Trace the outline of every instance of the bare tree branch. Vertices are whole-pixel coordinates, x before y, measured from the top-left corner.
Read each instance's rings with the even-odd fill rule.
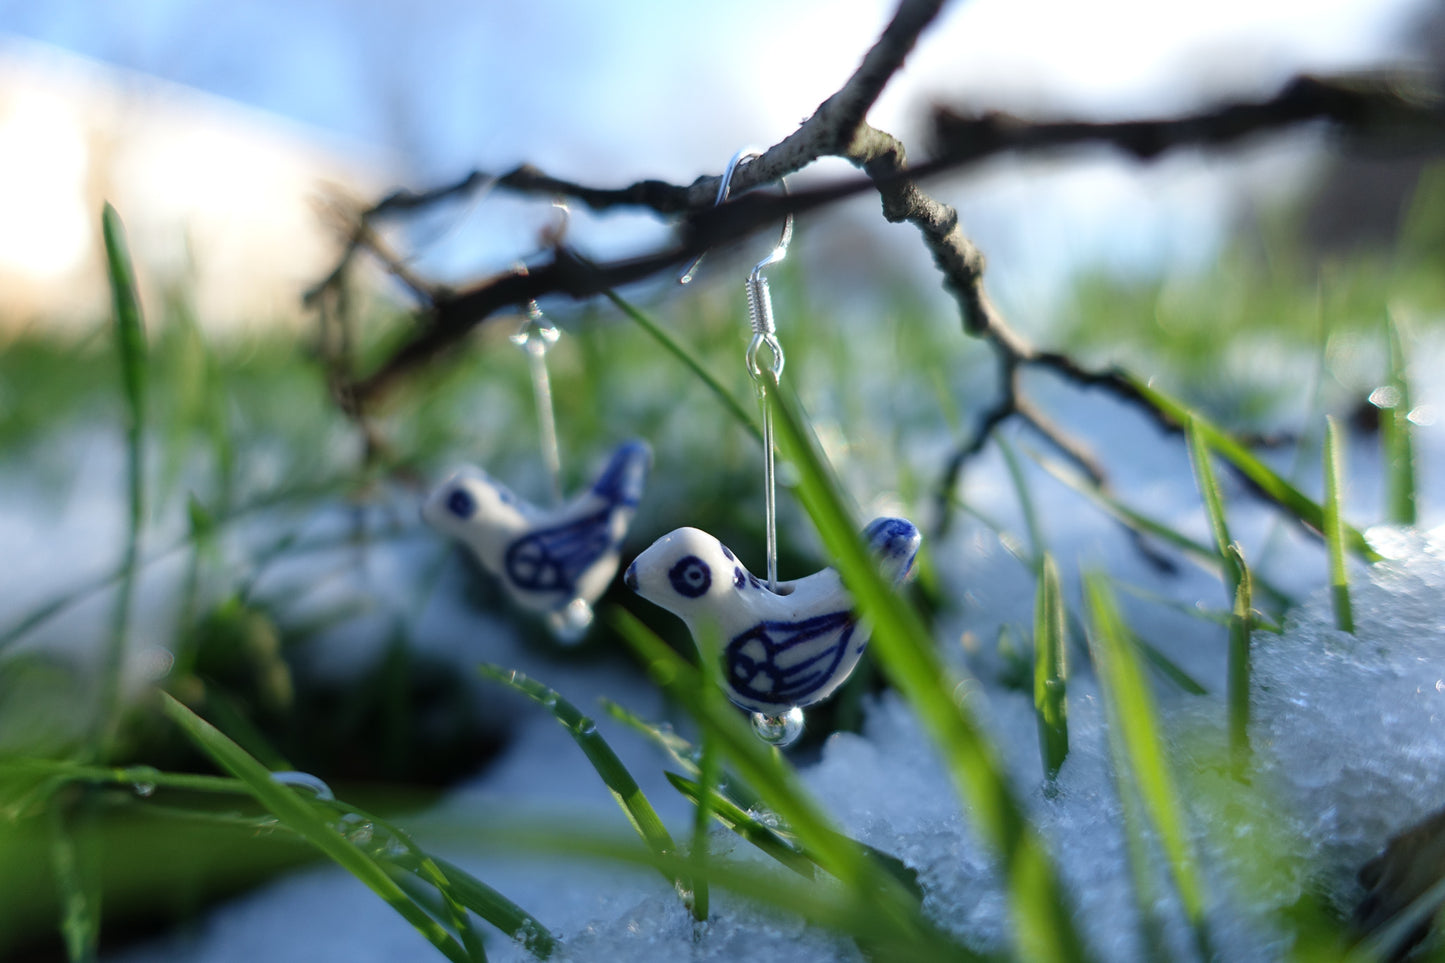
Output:
[[[1185,146],[1222,148],[1255,134],[1280,131],[1310,122],[1325,122],[1357,139],[1388,146],[1439,147],[1445,140],[1445,101],[1437,84],[1420,76],[1382,73],[1329,78],[1304,75],[1293,78],[1274,96],[1264,101],[1229,103],[1185,117],[1105,123],[1077,121],[1032,122],[998,112],[969,116],[946,106],[934,109],[934,150],[939,162],[955,168],[1008,151],[1032,152],[1093,143],[1110,145],[1140,160],[1151,160],[1170,150]]]
[[[735,171],[732,201],[714,206],[718,176],[703,176],[685,187],[651,179],[612,189],[573,182],[524,165],[498,176],[475,170],[455,183],[423,192],[397,191],[356,216],[338,267],[308,294],[307,302],[321,306],[357,252],[369,252],[413,290],[423,311],[415,334],[368,375],[350,369],[350,351],[335,361],[331,382],[339,402],[358,417],[406,375],[454,346],[487,317],[551,294],[583,299],[666,272],[714,246],[737,240],[787,215],[808,213],[871,189],[879,192],[884,219],[918,228],[960,315],[965,332],[990,344],[998,356],[1001,377],[996,400],[982,413],[974,437],[949,461],[939,502],[945,509],[965,463],[982,450],[996,428],[1017,415],[1100,484],[1106,483],[1102,467],[1086,448],[1059,428],[1023,394],[1019,375],[1024,366],[1047,369],[1081,387],[1101,389],[1146,412],[1165,430],[1179,430],[1117,370],[1090,370],[1063,353],[1038,350],[1008,324],[984,288],[985,257],[963,232],[956,210],[923,192],[920,182],[1003,153],[1037,152],[1090,144],[1110,145],[1143,162],[1180,147],[1222,148],[1252,136],[1312,123],[1326,125],[1356,140],[1390,150],[1440,149],[1445,143],[1445,100],[1437,87],[1397,75],[1295,78],[1269,99],[1224,104],[1186,116],[1121,122],[1058,121],[1032,122],[999,113],[973,115],[941,106],[933,114],[933,158],[910,168],[902,141],[865,123],[867,113],[942,7],[943,0],[901,0],[894,16],[851,77],[793,133]],[[484,189],[569,199],[598,210],[630,206],[677,220],[677,235],[667,247],[633,258],[597,264],[559,243],[548,259],[524,272],[506,272],[459,291],[425,283],[384,247],[370,227],[377,219],[393,217]],[[847,159],[867,175],[779,195],[746,193],[752,187],[777,181],[828,155]]]

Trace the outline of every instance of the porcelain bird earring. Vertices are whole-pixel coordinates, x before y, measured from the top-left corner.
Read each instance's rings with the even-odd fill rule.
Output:
[[[611,582],[619,566],[621,544],[639,502],[651,464],[651,451],[642,440],[627,441],[615,450],[604,469],[587,489],[564,503],[560,495],[560,461],[544,354],[559,339],[558,329],[545,319],[535,302],[530,302],[521,328],[511,339],[529,355],[541,429],[543,454],[552,482],[552,505],[539,507],[526,501],[481,469],[472,467],[456,470],[425,501],[421,515],[432,528],[465,544],[481,564],[498,579],[510,598],[521,608],[545,615],[555,636],[566,645],[579,641],[592,621],[592,607]]]
[[[755,721],[762,735],[790,728],[789,716],[801,723],[801,709],[826,699],[849,677],[866,646],[869,632],[853,612],[853,601],[837,572],[830,567],[804,578],[778,583],[774,590],[752,575],[720,540],[696,528],[685,527],[665,535],[635,559],[623,579],[637,594],[682,618],[694,638],[708,637],[720,640],[721,679],[727,695],[737,705],[764,718]],[[863,532],[882,574],[896,585],[909,573],[922,539],[918,529],[908,520],[887,517],[874,520]]]
[[[422,516],[433,528],[462,542],[488,571],[497,577],[511,599],[521,608],[548,616],[553,629],[564,642],[580,636],[590,623],[592,605],[607,589],[620,564],[620,547],[639,502],[651,462],[651,451],[644,442],[633,440],[618,447],[596,481],[566,504],[548,509],[528,503],[481,469],[470,467],[457,470],[432,493],[423,506]]]
[[[754,729],[766,741],[783,747],[802,734],[803,708],[826,699],[850,676],[866,645],[868,631],[857,623],[850,596],[837,572],[829,568],[802,579],[779,583],[776,570],[775,475],[770,393],[778,388],[785,360],[776,332],[765,268],[784,258],[792,235],[792,214],[788,214],[777,246],[749,272],[747,290],[752,336],[745,355],[746,368],[757,389],[762,418],[767,566],[766,584],[751,574],[725,545],[697,528],[681,528],[658,540],[630,565],[624,580],[636,593],[683,618],[694,637],[720,640],[722,685],[732,702],[751,712]],[[885,576],[897,583],[910,569],[922,538],[915,526],[902,518],[879,518],[863,532]],[[716,203],[726,201],[731,178],[741,161],[759,152],[745,149],[733,157],[721,180]],[[681,280],[686,284],[697,266],[696,260]]]

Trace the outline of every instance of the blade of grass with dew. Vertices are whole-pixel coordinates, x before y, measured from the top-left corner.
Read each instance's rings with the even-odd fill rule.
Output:
[[[1250,752],[1249,731],[1252,625],[1252,574],[1244,559],[1242,551],[1236,542],[1229,547],[1233,563],[1240,576],[1236,586],[1233,606],[1229,621],[1229,648],[1227,664],[1227,700],[1229,725],[1229,742],[1235,765],[1242,768],[1248,760]]]
[[[670,724],[654,725],[612,700],[602,698],[600,702],[607,713],[615,719],[644,736],[668,753],[669,757],[688,774],[695,778],[699,773],[697,750],[694,744],[673,730]],[[744,792],[738,792],[739,783],[731,782],[728,796],[744,808],[752,808],[758,801],[751,789],[744,787]]]
[[[445,859],[431,855],[416,844],[409,835],[394,824],[351,804],[331,800],[330,805],[341,817],[350,817],[362,825],[371,827],[371,846],[396,852],[385,859],[386,865],[412,876],[436,889],[446,904],[444,910],[457,930],[465,935],[471,928],[464,911],[469,910],[525,946],[541,959],[547,959],[554,950],[557,939],[541,922],[495,889]]]
[[[1208,571],[1218,574],[1222,573],[1222,563],[1216,552],[1209,546],[1131,508],[1110,494],[1089,483],[1082,477],[1050,459],[1036,457],[1038,464],[1055,478],[1087,498],[1103,511],[1130,528],[1157,539],[1179,550],[1186,558]],[[1286,593],[1256,576],[1256,585],[1280,610],[1293,606],[1293,600]]]
[[[807,429],[794,397],[782,391],[775,409],[775,426],[779,448],[797,472],[797,494],[860,609],[873,626],[871,647],[880,666],[917,712],[934,739],[964,800],[969,804],[981,838],[1002,862],[1013,915],[1013,936],[1018,955],[1034,960],[1081,960],[1087,953],[1073,922],[1073,915],[1043,841],[1029,822],[980,723],[968,707],[953,698],[950,672],[945,671],[928,628],[880,576],[811,433]]]
[[[1265,495],[1303,523],[1317,531],[1323,531],[1323,508],[1263,462],[1234,438],[1200,414],[1148,383],[1136,378],[1129,382],[1148,403],[1182,426],[1193,420],[1203,440],[1210,450],[1231,464]],[[1379,556],[1367,543],[1360,531],[1347,527],[1346,534],[1350,551],[1367,562],[1379,561]]]
[[[715,819],[744,839],[808,878],[814,878],[813,867],[823,868],[816,859],[789,834],[755,819],[724,791],[714,788],[712,793]],[[860,849],[891,875],[917,900],[922,901],[925,895],[920,886],[917,872],[897,857],[848,837],[849,841]],[[699,783],[674,773],[665,773],[666,778],[686,797],[695,801],[700,791]]]
[[[815,879],[815,863],[802,852],[789,844],[781,834],[749,814],[714,789],[708,808],[711,816],[731,831],[796,873],[808,879]],[[668,772],[664,775],[680,793],[696,803],[702,792],[701,784],[676,773]]]
[[[454,899],[502,931],[519,940],[539,959],[546,960],[554,950],[558,939],[530,914],[498,891],[449,861],[437,856],[429,856],[444,876]]]
[[[1040,560],[1035,606],[1034,649],[1034,700],[1042,761],[1045,774],[1051,781],[1055,778],[1068,753],[1066,623],[1066,616],[1056,564],[1048,553],[1042,553]]]
[[[1151,693],[1105,576],[1099,573],[1085,575],[1084,587],[1093,629],[1088,636],[1111,732],[1118,732],[1120,750],[1114,765],[1124,771],[1138,795],[1144,815],[1156,834],[1202,959],[1213,959],[1205,916],[1205,891],[1191,847],[1184,815],[1184,807],[1167,762],[1167,753]]]
[[[488,963],[484,945],[473,927],[465,910],[457,905],[450,897],[416,876],[390,864],[383,864],[400,890],[434,919],[452,926],[466,955],[477,963]]]
[[[673,853],[678,847],[634,778],[597,730],[594,722],[551,688],[516,671],[489,664],[482,664],[477,669],[484,677],[497,682],[540,704],[566,729],[616,800],[634,829],[651,850],[660,854]],[[668,879],[682,891],[691,893],[692,887],[685,877]]]
[[[1416,525],[1416,472],[1410,416],[1412,407],[1402,333],[1392,311],[1387,311],[1385,323],[1389,352],[1389,377],[1386,385],[1370,395],[1373,403],[1383,391],[1384,397],[1379,397],[1380,434],[1383,462],[1386,467],[1386,517],[1392,524],[1410,526]]]
[[[272,779],[270,771],[214,727],[167,693],[160,693],[165,714],[218,766],[246,784],[252,796],[279,820],[357,878],[386,902],[447,958],[457,963],[474,963],[461,945],[392,879],[383,865],[342,836],[320,813],[317,808],[287,786]]]
[[[671,730],[649,723],[617,704],[603,699],[604,708],[612,716],[655,742],[693,779],[668,773],[667,778],[691,800],[696,794],[696,784],[695,779],[700,771],[696,760],[698,752],[691,743]],[[714,804],[731,813],[740,813],[753,824],[753,829],[764,833],[776,840],[782,847],[822,868],[817,861],[791,834],[753,819],[747,812],[766,807],[761,798],[745,781],[731,775],[726,782],[713,786]],[[866,844],[852,840],[910,890],[922,898],[918,885],[916,872],[894,857]]]
[[[671,337],[666,330],[645,314],[611,290],[604,292],[608,299],[679,361],[706,386],[735,420],[754,435],[758,442],[762,440],[761,431],[752,415],[722,384],[687,347]]]
[[[57,777],[66,782],[80,782],[138,787],[178,789],[195,792],[248,794],[245,784],[232,778],[186,773],[167,773],[150,766],[108,767],[83,764],[66,760],[26,757],[0,757],[0,779],[15,774],[31,774]]]
[[[111,293],[116,351],[119,363],[126,438],[128,507],[126,540],[121,568],[121,580],[101,672],[101,697],[95,724],[95,753],[101,757],[108,755],[120,723],[122,681],[135,579],[139,558],[146,502],[144,463],[147,379],[147,345],[135,274],[126,241],[124,227],[115,209],[107,203],[102,211],[102,224]]]
[[[498,891],[449,861],[422,851],[409,836],[385,820],[349,804],[335,802],[331,804],[340,815],[352,814],[384,830],[399,843],[410,858],[391,862],[422,879],[503,932],[526,943],[541,959],[546,959],[554,949],[555,937],[534,917]],[[250,786],[239,778],[162,771],[149,766],[111,767],[83,765],[63,760],[13,758],[0,760],[0,779],[11,772],[48,774],[67,781],[131,786],[146,800],[147,811],[165,812],[171,818],[196,820],[218,824],[256,827],[256,819],[231,814],[173,808],[152,803],[153,793],[166,789],[196,792],[253,796]],[[278,827],[306,839],[283,823]]]
[[[725,754],[768,807],[778,814],[803,843],[815,847],[821,867],[845,882],[855,881],[868,873],[865,861],[853,842],[838,832],[801,786],[794,771],[784,762],[783,757],[759,741],[745,721],[730,706],[720,705],[700,695],[707,682],[701,671],[660,640],[647,626],[626,610],[614,610],[609,620],[640,657],[657,683],[675,694],[702,727],[712,730]]]
[[[923,915],[920,899],[854,841],[838,831],[801,785],[797,775],[779,751],[762,743],[736,709],[698,696],[700,687],[709,684],[701,672],[655,635],[646,625],[624,609],[611,610],[610,622],[641,659],[653,680],[676,696],[704,729],[711,731],[733,768],[755,787],[769,809],[780,817],[818,866],[836,878],[857,903],[856,912],[872,916],[873,929],[889,934],[886,942],[912,947],[912,955],[898,955],[898,959],[971,959],[975,957],[943,933]],[[716,865],[710,867],[710,878],[716,879]]]
[[[1342,517],[1343,462],[1338,422],[1330,415],[1327,420],[1323,455],[1325,480],[1324,533],[1328,551],[1332,601],[1336,627],[1342,631],[1354,634],[1354,622],[1348,580],[1345,539],[1346,527]]]

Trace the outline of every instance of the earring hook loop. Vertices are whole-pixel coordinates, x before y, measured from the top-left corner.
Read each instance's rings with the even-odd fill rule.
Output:
[[[724,204],[730,196],[732,178],[743,162],[762,156],[764,151],[755,147],[745,147],[737,152],[729,161],[721,177],[714,203],[715,207]],[[754,267],[752,276],[760,276],[761,270],[782,260],[786,254],[792,238],[794,221],[793,215],[790,211],[785,216],[780,239],[772,251]],[[679,278],[679,283],[684,285],[691,282],[707,252],[703,251],[693,260]],[[788,192],[785,178],[780,178],[779,183],[784,194]]]

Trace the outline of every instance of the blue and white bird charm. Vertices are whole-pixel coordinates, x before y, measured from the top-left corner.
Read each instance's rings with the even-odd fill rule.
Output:
[[[768,740],[785,745],[801,731],[801,709],[826,699],[848,678],[867,644],[868,628],[858,623],[851,597],[835,569],[827,568],[805,578],[777,583],[776,592],[750,573],[718,539],[696,528],[684,527],[662,537],[635,559],[623,579],[636,593],[682,618],[695,638],[707,632],[721,642],[722,683],[732,702],[754,713],[754,727]],[[922,539],[918,529],[908,520],[884,517],[871,522],[863,532],[884,575],[896,584],[909,572]]]
[[[498,577],[510,598],[522,608],[547,615],[560,640],[576,641],[591,622],[593,604],[608,587],[620,563],[620,545],[638,505],[651,464],[651,452],[645,442],[633,440],[620,445],[591,487],[556,509],[543,509],[526,502],[484,471],[470,467],[457,470],[429,496],[421,512],[431,527],[464,543],[486,569]]]

